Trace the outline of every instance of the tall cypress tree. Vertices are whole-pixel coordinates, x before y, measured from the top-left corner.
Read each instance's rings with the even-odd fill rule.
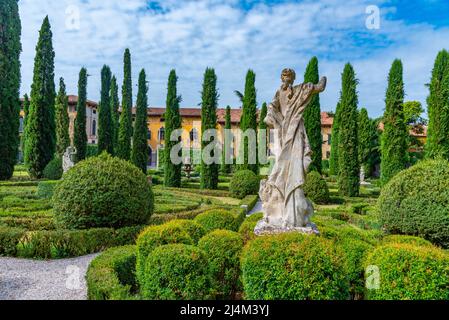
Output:
[[[25,94],[23,100],[23,108],[24,112],[23,125],[23,130],[21,140],[21,148],[23,154],[24,152],[26,138],[26,134],[27,120],[29,112],[30,102],[28,95],[29,94]]]
[[[331,134],[332,139],[331,144],[331,151],[329,163],[329,171],[330,175],[337,175],[339,174],[338,151],[338,140],[339,126],[339,122],[341,111],[341,104],[339,101],[337,104],[336,111],[334,116]]]
[[[226,149],[226,144],[223,144],[223,147],[222,152],[223,150],[222,159],[222,163],[221,170],[223,174],[227,174],[231,173],[232,169],[232,165],[226,163],[226,152],[230,152],[231,151]],[[231,108],[229,105],[226,107],[225,116],[225,124],[224,129],[226,130],[230,130],[231,128]],[[225,143],[224,138],[225,140],[226,135],[224,135],[223,138],[223,143]]]
[[[165,186],[172,187],[181,187],[181,164],[174,164],[170,159],[170,154],[172,149],[179,141],[171,141],[171,135],[173,131],[181,128],[181,118],[179,112],[179,106],[180,98],[177,94],[177,78],[175,70],[171,70],[168,79],[168,86],[166,102],[165,121],[165,159],[164,182]]]
[[[131,160],[133,164],[139,168],[146,174],[149,155],[149,151],[147,139],[147,115],[148,99],[147,92],[148,94],[148,89],[145,71],[146,70],[142,69],[139,75],[138,86],[137,102],[136,111],[136,117],[134,125],[133,136],[133,143],[132,147]]]
[[[56,128],[56,151],[57,155],[61,157],[65,153],[66,149],[70,146],[69,125],[68,104],[68,98],[66,94],[66,87],[63,78],[60,78],[59,85],[59,90],[58,94],[56,98],[55,108]]]
[[[361,166],[363,166],[365,173],[370,171],[369,166],[369,161],[372,150],[372,121],[369,119],[367,110],[364,108],[362,108],[359,113],[358,124],[358,142],[359,162]]]
[[[101,100],[99,105],[99,109],[98,136],[98,153],[105,151],[110,154],[113,154],[114,151],[113,146],[113,141],[114,129],[112,125],[111,108],[110,98],[111,82],[111,71],[108,66],[104,65],[101,72]]]
[[[53,49],[51,28],[48,17],[45,17],[39,33],[39,37],[36,49],[36,54],[34,64],[34,71],[31,92],[30,110],[28,115],[25,150],[25,162],[28,167],[30,175],[35,178],[41,178],[45,167],[49,163],[53,157],[55,152],[56,139],[55,124],[55,101],[54,64],[54,58],[55,54]]]
[[[113,132],[113,144],[114,156],[117,152],[118,148],[118,143],[119,121],[119,116],[120,118],[119,109],[119,105],[118,88],[117,81],[115,76],[112,76],[111,82],[110,95],[110,104],[111,120],[112,124],[111,124]]]
[[[128,160],[130,159],[131,148],[132,126],[132,90],[131,57],[129,49],[126,49],[124,55],[124,77],[122,89],[122,111],[120,117],[119,131],[118,140],[118,149],[116,153],[117,156],[123,159]]]
[[[216,87],[217,78],[214,69],[210,68],[207,68],[204,74],[202,93],[202,127],[201,125],[202,136],[201,147],[203,151],[209,143],[203,139],[205,130],[216,129],[216,124],[217,120],[216,113],[218,101],[218,93]],[[214,163],[208,164],[204,162],[204,158],[202,155],[201,160],[201,189],[218,189],[218,164]],[[213,150],[210,155],[215,159],[215,150]]]
[[[248,130],[253,130],[255,134],[256,138],[256,146],[255,150],[250,150],[249,144],[248,137],[246,137],[241,141],[240,152],[243,152],[244,159],[243,160],[243,164],[239,165],[239,170],[248,169],[252,171],[257,174],[259,173],[257,158],[257,105],[256,98],[255,79],[256,75],[252,70],[248,70],[246,77],[244,94],[243,97],[243,102],[242,113],[240,123],[240,130],[244,133]],[[250,160],[249,153],[256,155],[255,163],[250,164]]]
[[[21,25],[18,7],[17,0],[2,0],[0,3],[0,104],[0,180],[6,180],[12,177],[17,157],[19,145],[19,117],[20,107],[19,92],[21,79],[20,70],[20,53],[22,48],[20,40],[21,32]]]
[[[381,180],[382,184],[386,183],[397,173],[405,168],[408,160],[407,153],[407,130],[404,118],[403,107],[404,97],[403,69],[401,60],[396,59],[393,63],[388,76],[388,87],[386,93],[386,106],[383,118],[384,128],[381,145]]]
[[[87,82],[87,70],[84,68],[82,68],[79,73],[78,90],[78,99],[76,109],[77,113],[75,121],[74,130],[74,145],[77,151],[76,159],[79,161],[84,160],[86,156],[87,144],[86,118]]]
[[[428,137],[425,148],[425,153],[427,158],[436,158],[441,157],[449,160],[449,54],[447,50],[443,50],[438,53],[435,61],[429,88],[430,89],[430,93],[427,99],[429,123],[428,124]]]
[[[322,167],[322,148],[321,119],[321,114],[319,94],[315,94],[312,98],[308,106],[304,112],[304,122],[312,153],[312,161],[309,167],[309,172],[314,170],[321,173]],[[306,69],[303,82],[317,84],[319,80],[318,61],[317,57],[313,57],[310,61]]]
[[[357,196],[359,193],[359,179],[358,142],[358,135],[357,131],[358,121],[358,114],[357,110],[358,100],[356,88],[358,83],[352,65],[348,63],[345,66],[342,76],[342,86],[340,106],[341,110],[338,135],[338,152],[339,174],[338,178],[339,192],[345,196]]]

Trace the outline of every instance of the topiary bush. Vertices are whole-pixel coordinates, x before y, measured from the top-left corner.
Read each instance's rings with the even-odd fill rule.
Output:
[[[63,174],[62,162],[62,158],[58,156],[55,156],[47,165],[44,169],[43,172],[43,176],[45,179],[52,180],[60,180]]]
[[[349,295],[349,283],[345,268],[346,263],[344,253],[331,241],[321,237],[304,235],[299,233],[286,233],[278,235],[258,237],[248,243],[244,248],[241,261],[245,299],[256,300],[280,299],[297,300],[310,299],[314,300],[323,299],[347,299]]]
[[[242,199],[248,195],[257,194],[259,189],[260,181],[259,177],[251,170],[240,170],[235,173],[232,177],[229,185],[229,189],[231,196],[240,199]]]
[[[431,242],[419,237],[403,235],[388,235],[383,238],[382,241],[385,244],[394,243],[405,244],[409,244],[415,246],[433,247],[433,245]]]
[[[330,199],[329,190],[326,182],[317,171],[312,171],[307,174],[305,185],[304,183],[303,188],[306,196],[315,203],[320,204],[324,204],[329,203]]]
[[[391,179],[389,183],[383,187],[381,194],[378,200],[379,215],[380,221],[387,232],[394,234],[404,234],[418,236],[426,239],[437,245],[449,248],[449,162],[445,160],[428,160],[420,162],[414,166],[399,173]]]
[[[168,244],[156,248],[148,255],[145,265],[145,273],[140,292],[144,298],[154,300],[196,300],[209,298],[211,289],[210,280],[210,276],[206,254],[201,250],[195,246],[183,244]]]
[[[449,255],[441,249],[403,244],[393,243],[378,247],[372,252],[368,256],[365,263],[366,267],[371,266],[378,266],[380,279],[378,289],[367,290],[367,298],[370,300],[449,300]]]
[[[206,233],[210,232],[217,229],[224,229],[228,230],[237,231],[238,227],[236,218],[234,214],[226,210],[222,209],[213,209],[215,210],[210,210],[200,214],[196,216],[194,220],[198,223],[205,229]]]
[[[152,226],[145,228],[138,237],[136,242],[137,246],[137,251],[136,274],[138,281],[142,286],[145,276],[145,263],[148,256],[156,247],[167,244],[179,243],[195,245],[201,237],[205,234],[205,232],[201,225],[191,220],[173,220],[161,225]]]
[[[145,224],[149,221],[154,208],[154,197],[150,186],[147,182],[145,175],[136,167],[129,162],[111,156],[104,153],[100,156],[90,158],[79,163],[65,174],[62,180],[55,189],[53,197],[54,215],[57,223],[69,229],[84,229],[98,227],[106,227],[119,228],[129,226]]]
[[[216,230],[201,238],[197,246],[206,253],[212,278],[212,288],[214,289],[216,298],[225,299],[233,299],[241,287],[241,284],[239,280],[240,274],[240,257],[243,246],[243,241],[241,235],[235,232],[227,230]]]

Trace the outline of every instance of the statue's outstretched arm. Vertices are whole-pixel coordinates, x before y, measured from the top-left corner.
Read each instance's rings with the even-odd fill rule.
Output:
[[[318,84],[314,85],[314,89],[313,89],[315,93],[320,93],[324,91],[326,87],[327,82],[327,78],[326,77],[322,77],[319,82]]]

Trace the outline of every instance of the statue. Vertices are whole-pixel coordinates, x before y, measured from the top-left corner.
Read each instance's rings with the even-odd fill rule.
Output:
[[[313,234],[318,232],[316,226],[310,222],[310,218],[314,211],[312,203],[305,196],[304,192],[301,188],[305,181],[308,166],[311,162],[311,151],[304,124],[303,114],[305,109],[314,95],[324,91],[326,86],[326,78],[324,77],[315,85],[311,83],[305,83],[293,86],[295,78],[295,71],[291,69],[283,69],[281,76],[282,84],[268,108],[267,115],[264,121],[275,133],[275,147],[273,151],[275,158],[275,163],[268,179],[261,181],[259,194],[264,212],[264,218],[255,226],[255,234],[276,233],[291,231],[296,231]]]
[[[75,147],[69,146],[63,155],[62,164],[64,174],[66,172],[75,165],[75,159],[77,152]]]

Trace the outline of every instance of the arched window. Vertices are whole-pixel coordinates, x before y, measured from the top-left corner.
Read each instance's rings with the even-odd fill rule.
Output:
[[[190,140],[191,142],[199,140],[198,139],[198,132],[194,127],[190,132]]]
[[[93,120],[92,122],[92,126],[91,135],[95,136],[96,134],[96,120]]]
[[[165,140],[165,128],[163,127],[162,126],[159,130],[158,137],[159,135],[159,141]]]

